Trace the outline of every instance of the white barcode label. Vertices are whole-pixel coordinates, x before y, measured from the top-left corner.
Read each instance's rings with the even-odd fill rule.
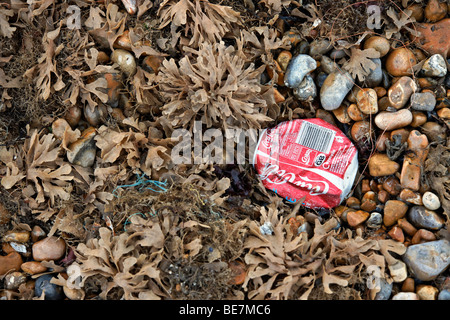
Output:
[[[296,143],[303,146],[308,148],[313,149],[326,154],[330,151],[335,135],[335,131],[327,128],[322,127],[313,123],[304,121],[306,122],[303,122],[296,140]]]

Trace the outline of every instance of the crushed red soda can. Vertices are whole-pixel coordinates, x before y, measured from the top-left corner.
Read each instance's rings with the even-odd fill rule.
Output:
[[[339,129],[323,120],[316,118],[312,119],[299,119],[283,122],[272,128],[264,130],[261,135],[255,150],[253,164],[264,186],[293,203],[303,199],[302,204],[306,207],[315,209],[336,207],[344,200],[351,190],[358,168],[357,150],[350,140]]]

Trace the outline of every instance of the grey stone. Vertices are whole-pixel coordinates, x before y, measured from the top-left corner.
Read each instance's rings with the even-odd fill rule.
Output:
[[[438,300],[450,300],[450,291],[448,290],[443,290],[439,293],[438,298]]]
[[[35,284],[35,296],[40,297],[44,291],[45,293],[44,299],[47,300],[63,300],[64,298],[63,288],[61,286],[54,284],[50,282],[51,280],[54,276],[50,274],[46,274],[37,278]]]
[[[450,242],[444,239],[442,240],[433,241],[409,246],[403,256],[402,255],[403,260],[416,278],[422,281],[429,281],[433,280],[441,274],[450,264]]]
[[[423,194],[422,199],[423,204],[427,209],[431,210],[435,210],[439,209],[441,205],[440,202],[439,197],[435,194],[429,191],[427,191]]]
[[[424,75],[428,77],[442,77],[446,75],[447,73],[447,68],[445,60],[443,56],[439,54],[434,54],[424,62],[424,63],[421,70],[423,74]]]
[[[373,229],[377,229],[381,227],[383,221],[383,217],[381,213],[377,212],[372,212],[370,215],[369,219],[366,222],[367,227]]]
[[[385,280],[387,279],[381,278],[379,282],[380,287],[380,291],[376,293],[374,300],[388,300],[392,293],[393,285],[392,281],[391,283],[389,283]]]
[[[324,55],[321,57],[320,64],[320,68],[325,72],[328,74],[329,74],[336,71],[338,67],[336,63],[330,58]]]
[[[320,57],[328,52],[333,49],[333,46],[332,46],[330,41],[322,38],[323,39],[319,39],[313,40],[310,44],[309,51],[309,55],[315,59],[321,58]]]
[[[354,82],[350,74],[347,72],[336,71],[328,75],[323,84],[320,91],[320,99],[322,106],[325,110],[331,111],[339,108],[342,102],[353,87]]]
[[[420,93],[413,93],[410,98],[411,105],[412,109],[419,111],[433,111],[436,105],[436,99],[433,93],[429,92],[422,92]]]
[[[381,83],[383,79],[383,75],[381,59],[377,58],[373,58],[375,59],[369,59],[376,64],[376,68],[370,72],[368,76],[365,78],[364,82],[365,86],[372,88],[377,86]]]
[[[302,101],[305,101],[309,99],[309,98],[314,99],[317,95],[317,90],[316,86],[312,77],[309,74],[305,76],[305,77],[301,83],[298,87],[294,88],[293,93],[296,98]]]
[[[317,68],[317,62],[313,58],[308,55],[304,54],[300,54],[293,57],[289,63],[284,78],[284,82],[287,87],[291,88],[295,88],[299,86],[303,80],[306,75]]]
[[[414,206],[409,209],[408,216],[410,221],[414,226],[418,228],[422,228],[435,231],[440,229],[444,226],[445,222],[444,218],[435,212],[427,209],[423,206]]]

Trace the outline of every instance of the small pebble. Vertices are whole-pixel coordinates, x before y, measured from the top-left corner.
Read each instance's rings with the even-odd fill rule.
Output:
[[[402,292],[415,292],[415,282],[413,278],[408,277],[403,283],[401,289]]]
[[[56,237],[52,236],[43,239],[33,244],[32,249],[33,259],[36,261],[40,261],[59,260],[64,256],[66,247],[65,241],[61,238]]]
[[[357,105],[353,103],[348,106],[347,111],[348,116],[354,121],[359,121],[363,120],[365,116],[357,106]]]
[[[437,113],[438,117],[442,119],[450,119],[450,108],[442,108],[437,111]]]
[[[284,78],[284,85],[290,88],[294,88],[299,87],[306,75],[317,68],[317,63],[311,56],[304,54],[300,54],[293,57],[290,61],[285,73]]]
[[[394,282],[398,283],[399,282],[403,282],[406,278],[407,280],[408,274],[407,267],[405,263],[399,260],[398,260],[393,264],[388,265],[388,268],[391,276]]]
[[[398,226],[408,235],[410,236],[414,236],[417,231],[418,231],[406,218],[402,218],[397,221]]]
[[[372,212],[370,215],[370,216],[366,222],[367,227],[373,229],[377,229],[381,227],[383,221],[383,217],[381,213],[377,212]]]
[[[429,285],[418,285],[416,291],[417,295],[419,296],[420,300],[436,300],[438,295],[439,291],[436,287]]]
[[[312,99],[314,99],[317,95],[317,88],[312,77],[308,74],[307,74],[302,81],[299,86],[293,89],[293,93],[295,97],[301,101],[306,101]]]
[[[121,49],[116,49],[112,52],[111,56],[111,60],[113,63],[117,63],[122,71],[126,76],[133,76],[136,72],[136,62],[134,57],[133,54],[125,50]]]
[[[444,58],[441,54],[434,54],[424,62],[421,71],[425,77],[444,77],[447,73],[447,67],[446,62]]]
[[[380,112],[376,115],[374,120],[376,125],[379,129],[389,131],[407,126],[411,123],[413,119],[411,111],[407,109],[402,109],[395,112],[383,111]]]
[[[341,105],[339,108],[332,111],[333,113],[340,123],[346,123],[346,124],[350,123],[352,119],[349,116],[347,111],[347,107],[345,105]]]
[[[390,44],[388,40],[384,37],[378,36],[373,36],[364,41],[364,49],[367,49],[372,48],[379,52],[380,54],[380,58],[384,57],[390,50]]]
[[[434,231],[441,229],[445,224],[445,219],[435,212],[427,209],[423,206],[414,206],[408,210],[408,218],[414,226],[418,228],[422,228]]]
[[[46,236],[45,232],[40,226],[36,225],[35,225],[32,230],[31,234],[31,238],[32,242],[36,242],[41,239],[45,237]]]
[[[441,291],[440,292],[438,296],[438,300],[450,300],[450,290],[446,289]]]
[[[21,265],[21,269],[25,272],[31,275],[42,273],[46,271],[47,269],[47,267],[43,266],[40,262],[36,261],[27,261],[29,262],[25,262]]]
[[[441,205],[440,202],[439,197],[435,194],[429,191],[428,191],[423,194],[422,199],[423,204],[427,209],[431,210],[435,210],[439,209]]]
[[[379,282],[380,290],[380,291],[376,293],[374,300],[388,300],[390,297],[392,293],[393,286],[393,282],[389,283],[388,282],[385,278],[381,278]]]
[[[376,114],[378,112],[378,108],[377,95],[375,90],[370,88],[366,88],[359,90],[359,91],[357,95],[357,105],[361,112],[368,115],[372,114]]]
[[[79,139],[68,146],[67,157],[70,163],[82,166],[83,167],[90,167],[94,164],[96,155],[96,147],[94,138],[96,134],[95,128],[91,127],[82,132],[81,136]]]
[[[328,75],[323,84],[320,91],[320,99],[323,109],[330,111],[339,108],[339,107],[348,93],[349,93],[352,88],[354,84],[353,80],[351,76],[348,72],[343,72],[337,71]]]
[[[437,240],[435,234],[432,232],[428,230],[424,229],[419,229],[414,235],[410,242],[413,244],[418,244],[426,242],[433,241]]]
[[[436,99],[433,93],[429,92],[422,92],[420,93],[413,93],[410,98],[411,104],[412,109],[419,111],[433,111],[436,105]]]
[[[277,58],[277,61],[283,71],[286,71],[290,61],[292,58],[292,53],[289,51],[285,50],[281,52],[280,53]]]
[[[418,295],[416,293],[412,292],[400,292],[398,293],[392,297],[392,300],[420,300]]]
[[[412,111],[413,120],[412,121],[410,125],[411,127],[416,128],[421,126],[427,122],[427,117],[425,113],[418,111]]]
[[[369,160],[369,169],[370,175],[374,177],[385,176],[393,174],[399,170],[400,166],[397,162],[390,160],[386,154],[376,153],[372,155],[372,156]]]
[[[326,39],[323,38],[314,40],[310,43],[309,50],[309,55],[314,59],[318,59],[322,56],[326,54],[328,52],[333,49],[333,47],[330,41]]]
[[[17,290],[21,284],[25,283],[27,279],[26,275],[20,272],[16,271],[8,274],[5,277],[4,282],[6,289],[11,290]]]
[[[393,226],[397,221],[405,216],[407,212],[408,208],[407,203],[406,205],[403,201],[395,200],[390,200],[385,203],[384,211],[383,222],[385,226],[390,227],[388,226]]]
[[[439,21],[446,17],[447,10],[447,5],[445,2],[441,2],[438,0],[429,0],[424,10],[425,17],[428,21],[433,22]]]
[[[395,49],[388,54],[385,64],[385,68],[389,74],[395,77],[407,76],[413,73],[412,67],[417,64],[417,60],[413,52],[407,48],[402,47]]]
[[[397,226],[394,226],[388,233],[389,236],[394,240],[402,243],[405,241],[405,237],[403,232],[401,228]]]
[[[36,279],[35,286],[35,296],[37,297],[41,297],[44,292],[44,298],[46,300],[63,300],[64,298],[63,288],[50,282],[51,280],[54,276],[51,274],[47,274],[41,276]]]
[[[5,242],[10,242],[12,241],[22,243],[27,243],[30,238],[30,232],[28,231],[10,231],[6,233],[2,240]]]
[[[19,271],[22,263],[23,263],[22,257],[19,253],[14,251],[10,253],[5,256],[0,256],[0,276],[4,275],[11,271]]]
[[[64,117],[67,122],[69,123],[72,128],[74,128],[77,126],[81,119],[82,114],[82,110],[80,107],[76,106],[69,107]]]
[[[351,131],[351,135],[354,141],[360,141],[364,138],[366,139],[370,137],[373,137],[374,132],[372,127],[371,129],[371,125],[369,121],[356,121],[352,126]]]
[[[107,115],[107,110],[105,105],[103,104],[98,104],[92,111],[91,107],[89,105],[85,105],[84,110],[84,116],[86,120],[91,126],[96,127],[103,122]]]
[[[324,55],[321,58],[320,63],[320,67],[324,72],[328,74],[332,73],[336,71],[338,67],[337,65],[333,60],[328,57]]]
[[[399,198],[400,196],[400,199],[406,202],[417,205],[423,205],[422,198],[421,194],[418,192],[416,192],[406,188],[404,188],[400,193]]]
[[[404,261],[410,269],[416,278],[422,281],[429,281],[433,280],[445,270],[450,264],[450,242],[445,239],[408,246],[406,252],[402,257]]]
[[[72,300],[83,300],[85,296],[85,293],[83,289],[70,288],[66,285],[64,285],[63,288],[64,295],[69,299]]]
[[[387,95],[390,106],[396,109],[400,109],[404,107],[407,103],[412,95],[417,89],[417,85],[411,77],[403,76],[389,88]]]
[[[375,87],[379,85],[382,82],[383,78],[382,63],[380,59],[378,58],[371,58],[373,59],[369,59],[376,65],[375,69],[371,70],[364,80],[364,85],[368,87]]]
[[[353,211],[348,213],[347,216],[347,223],[350,225],[348,226],[354,227],[358,226],[365,222],[369,217],[369,213],[365,211],[361,210],[356,210],[358,211]]]

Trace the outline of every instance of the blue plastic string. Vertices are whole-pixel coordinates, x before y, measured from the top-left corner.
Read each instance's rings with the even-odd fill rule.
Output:
[[[147,179],[144,174],[141,175],[137,174],[137,179],[135,183],[127,185],[120,185],[115,188],[112,193],[116,197],[118,197],[116,193],[117,188],[137,187],[140,192],[144,191],[145,190],[150,190],[158,193],[167,191],[167,181],[160,181]]]

